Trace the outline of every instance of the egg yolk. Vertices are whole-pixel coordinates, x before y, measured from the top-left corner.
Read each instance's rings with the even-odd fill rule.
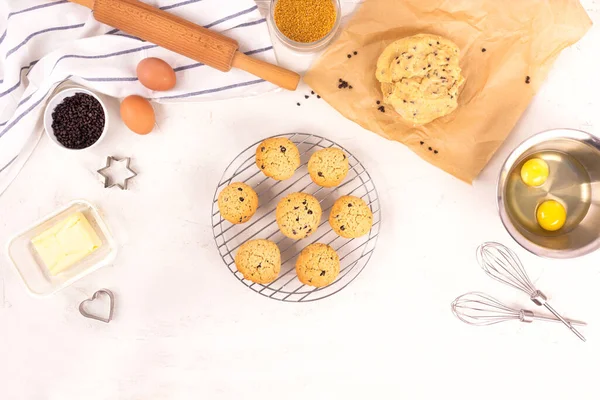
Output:
[[[566,219],[566,211],[564,206],[560,203],[554,200],[547,200],[539,205],[536,212],[537,223],[545,230],[550,231],[554,231],[558,230],[564,226]]]
[[[536,158],[532,158],[524,163],[521,169],[521,177],[523,182],[528,186],[534,187],[543,185],[546,181],[549,175],[549,168],[547,163],[542,159]]]

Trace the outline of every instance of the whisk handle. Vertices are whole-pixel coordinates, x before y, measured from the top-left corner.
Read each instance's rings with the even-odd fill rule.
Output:
[[[539,321],[545,321],[550,322],[561,323],[561,321],[555,317],[545,316],[539,315],[535,315],[532,320]],[[571,325],[580,326],[586,326],[587,324],[588,323],[582,321],[565,318],[565,320],[571,324]]]
[[[544,307],[549,311],[555,316],[566,326],[580,339],[585,342],[586,340],[584,336],[567,321],[555,310],[547,303],[543,303]]]

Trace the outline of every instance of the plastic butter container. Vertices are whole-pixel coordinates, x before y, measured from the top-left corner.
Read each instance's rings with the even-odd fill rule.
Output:
[[[45,296],[55,293],[97,269],[113,262],[117,252],[115,241],[97,209],[87,201],[81,200],[76,200],[52,214],[45,217],[23,232],[14,237],[8,244],[7,253],[13,265],[29,292],[35,296]],[[95,250],[66,269],[56,275],[52,275],[34,247],[32,240],[55,226],[77,212],[82,213],[88,221],[100,240],[100,244]]]

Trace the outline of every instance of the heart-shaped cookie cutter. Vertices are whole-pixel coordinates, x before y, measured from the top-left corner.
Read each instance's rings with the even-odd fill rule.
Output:
[[[97,320],[105,323],[109,323],[112,320],[114,308],[114,295],[110,290],[106,289],[100,289],[94,293],[92,297],[85,300],[80,303],[79,307],[79,311],[84,317]],[[109,313],[107,318],[89,313],[85,309],[85,303],[92,302],[98,298],[98,297],[103,294],[107,295],[109,299]]]

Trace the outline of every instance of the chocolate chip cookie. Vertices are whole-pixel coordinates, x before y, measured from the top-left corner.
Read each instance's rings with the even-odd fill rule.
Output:
[[[292,193],[281,199],[278,204],[276,210],[276,221],[282,233],[286,236],[293,239],[301,239],[307,237],[316,231],[322,215],[322,210],[319,202],[314,196],[303,193]]]
[[[254,215],[258,207],[258,197],[255,191],[248,185],[240,182],[236,182],[229,185],[222,190],[218,197],[218,206],[222,217],[226,220],[234,224],[238,224],[246,222]]]
[[[303,249],[296,262],[296,272],[300,281],[304,284],[316,287],[322,287],[331,284],[336,278],[340,271],[340,260],[338,255],[335,250],[326,244],[318,243],[314,243]]]
[[[293,142],[286,138],[274,137],[276,138],[269,138],[260,143],[256,150],[256,165],[265,175],[276,180],[283,180],[291,178],[296,170],[300,165],[300,157],[299,150]]]
[[[262,239],[257,239],[246,242],[239,248],[235,257],[235,264],[239,272],[243,274],[244,278],[256,283],[265,284],[272,282],[277,278],[281,268],[281,258],[280,251],[276,244],[270,241]]]
[[[346,238],[356,238],[367,234],[371,229],[373,222],[373,215],[369,207],[364,200],[353,196],[341,196],[333,205],[329,218],[329,222],[333,230],[340,236]]]
[[[349,163],[347,157],[341,149],[337,148],[325,148],[314,153],[310,158],[308,164],[308,171],[313,182],[323,187],[333,187],[337,186],[343,181],[347,174],[349,169]]]

